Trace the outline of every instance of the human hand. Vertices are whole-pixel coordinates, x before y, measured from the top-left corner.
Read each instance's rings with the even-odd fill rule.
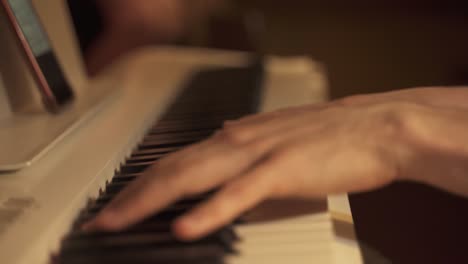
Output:
[[[208,15],[216,9],[221,0],[193,0],[189,1],[181,0],[97,0],[98,7],[103,18],[104,27],[103,31],[91,46],[86,52],[85,57],[86,65],[89,73],[93,75],[121,55],[138,47],[158,43],[166,43],[176,39],[181,36],[194,21]]]
[[[418,96],[411,100],[412,96],[403,91],[399,94],[371,95],[351,98],[324,104],[298,107],[248,117],[235,121],[227,122],[224,128],[209,139],[159,160],[130,186],[121,193],[91,222],[86,224],[84,228],[89,230],[102,229],[112,231],[122,229],[160,210],[181,198],[217,188],[218,192],[210,199],[175,221],[173,228],[178,237],[189,240],[198,238],[228,223],[266,198],[300,197],[305,198],[323,197],[329,194],[364,191],[380,187],[398,179],[416,180],[436,185],[458,193],[468,194],[467,177],[462,177],[468,170],[466,163],[468,148],[460,149],[459,141],[466,136],[468,120],[466,111],[435,107]],[[441,181],[438,173],[452,171]],[[438,138],[445,140],[447,135],[456,142],[433,140]],[[463,124],[456,128],[446,126],[453,123]],[[455,152],[464,159],[452,159]],[[450,184],[450,179],[460,179],[454,183]]]

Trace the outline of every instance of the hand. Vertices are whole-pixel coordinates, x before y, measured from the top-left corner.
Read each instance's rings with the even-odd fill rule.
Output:
[[[176,39],[182,35],[186,31],[188,26],[201,17],[207,16],[217,8],[220,0],[192,0],[188,1],[182,0],[97,0],[98,7],[102,15],[104,22],[104,30],[86,53],[85,56],[88,72],[93,75],[121,55],[138,47],[158,43],[166,43]]]
[[[442,97],[436,96],[431,100],[412,95],[420,93],[420,89],[412,92],[404,91],[397,93],[354,97],[321,105],[302,106],[248,117],[235,121],[227,122],[224,128],[209,139],[166,157],[157,162],[123,192],[91,222],[85,225],[85,229],[119,230],[130,225],[184,197],[216,188],[220,189],[212,198],[175,221],[173,228],[178,237],[189,240],[198,238],[228,223],[266,198],[299,197],[312,198],[325,196],[329,194],[370,190],[387,184],[398,179],[417,180],[442,187],[455,192],[468,195],[468,177],[463,178],[468,169],[466,160],[468,149],[457,149],[457,144],[434,140],[438,137],[444,139],[447,134],[454,139],[466,141],[467,125],[443,129],[453,122],[468,124],[468,115],[465,110],[442,108]],[[454,174],[446,174],[442,182],[433,172],[440,172],[450,169]],[[448,184],[450,177],[460,179],[456,185]],[[454,153],[459,154],[463,161],[451,159]],[[428,178],[419,178],[422,173]]]

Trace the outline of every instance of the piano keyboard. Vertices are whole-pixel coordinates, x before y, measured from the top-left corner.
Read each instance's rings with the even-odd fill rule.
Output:
[[[75,221],[74,228],[64,239],[57,261],[64,264],[95,263],[196,263],[213,264],[224,263],[225,255],[238,254],[232,245],[239,239],[232,226],[228,226],[196,242],[180,242],[172,235],[170,226],[174,218],[186,212],[202,201],[209,198],[212,192],[182,200],[125,231],[114,233],[83,233],[79,227],[98,213],[124,188],[141,175],[145,169],[162,157],[179,149],[207,138],[223,125],[224,120],[237,119],[245,115],[254,113],[258,106],[258,95],[261,89],[262,67],[260,63],[247,68],[231,68],[203,71],[193,77],[175,103],[162,118],[149,132],[107,185],[100,196],[83,210]]]

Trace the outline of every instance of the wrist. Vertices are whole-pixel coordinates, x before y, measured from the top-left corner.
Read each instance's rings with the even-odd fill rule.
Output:
[[[414,181],[439,187],[452,192],[467,195],[468,191],[468,149],[468,141],[466,137],[468,133],[468,113],[464,110],[443,108],[419,104],[399,102],[388,106],[387,114],[393,118],[392,133],[387,134],[387,141],[390,146],[389,151],[397,169],[397,174],[395,180],[403,180]]]
[[[378,151],[384,154],[394,167],[395,174],[393,180],[402,180],[423,182],[427,182],[429,175],[434,173],[431,170],[441,157],[451,152],[456,145],[453,141],[445,136],[443,131],[439,131],[434,127],[444,126],[435,120],[436,112],[441,110],[434,107],[421,104],[404,101],[392,101],[378,104],[375,107],[378,118],[377,123],[378,127],[375,131],[380,142]]]

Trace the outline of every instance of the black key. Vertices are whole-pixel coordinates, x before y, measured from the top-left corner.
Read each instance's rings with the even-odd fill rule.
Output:
[[[239,114],[228,113],[218,114],[209,113],[202,116],[197,117],[189,116],[189,114],[183,116],[168,118],[164,118],[157,123],[150,131],[151,134],[154,131],[162,128],[175,127],[182,127],[191,129],[196,128],[204,127],[206,126],[210,127],[214,125],[217,126],[221,125],[227,120],[232,120],[238,118]]]
[[[133,181],[139,177],[139,176],[143,174],[144,173],[138,173],[140,174],[136,174],[122,175],[118,177],[115,177],[113,178],[111,183],[128,183]]]
[[[113,233],[85,233],[77,229],[81,224],[93,217],[101,210],[122,190],[139,177],[146,168],[164,156],[208,137],[221,127],[226,120],[233,120],[253,112],[258,104],[258,97],[262,72],[257,63],[247,68],[232,68],[208,70],[205,74],[197,75],[194,80],[163,117],[150,131],[103,192],[96,201],[91,201],[75,221],[74,230],[65,238],[59,258],[60,263],[85,263],[148,264],[152,263],[169,264],[221,264],[226,253],[233,253],[232,246],[238,239],[230,226],[224,228],[203,239],[188,243],[179,241],[171,234],[171,224],[174,219],[188,211],[197,204],[210,198],[214,191],[183,199],[125,230]]]
[[[124,188],[127,186],[128,186],[128,182],[115,182],[107,185],[105,190],[105,194],[114,194],[119,192]]]
[[[169,206],[162,212],[169,211],[173,211],[188,210],[193,207],[194,204],[192,203],[178,203],[171,206]],[[106,205],[106,203],[95,203],[87,209],[87,213],[94,214],[98,212],[103,209]]]
[[[207,137],[211,135],[213,132],[212,130],[203,130],[201,131],[190,131],[178,132],[162,134],[149,134],[149,135],[145,137],[143,142],[147,142],[149,141],[153,142],[159,141],[164,142],[172,140],[181,139],[186,139],[199,140]]]
[[[171,221],[180,216],[188,211],[188,209],[181,209],[177,208],[177,209],[166,208],[165,210],[160,211],[144,220],[141,222],[148,223],[154,221],[158,222],[161,221]],[[77,220],[76,223],[78,226],[90,220],[95,217],[100,210],[98,209],[91,211],[87,211],[80,215]]]
[[[217,124],[221,122],[217,122],[216,124],[211,124],[195,123],[189,124],[191,123],[185,123],[163,126],[157,126],[152,129],[148,134],[149,135],[156,135],[169,133],[188,132],[209,131],[214,132],[223,126]]]
[[[179,150],[184,146],[173,146],[171,147],[165,147],[149,149],[138,149],[133,152],[131,156],[132,157],[136,157],[146,155],[165,154]]]
[[[101,237],[108,236],[108,237],[128,234],[137,233],[145,233],[170,232],[172,224],[169,222],[151,222],[153,223],[138,224],[130,227],[124,230],[117,232],[85,232],[80,230],[76,230],[72,232],[65,237],[65,240],[82,239],[92,239],[97,237]]]
[[[149,150],[149,153],[155,153],[150,151],[158,151],[158,149],[175,148],[179,148],[185,147],[196,142],[196,141],[188,139],[185,140],[179,140],[172,142],[168,142],[164,143],[156,142],[142,143],[144,144],[139,145],[138,150],[136,153],[142,153],[139,151],[144,150]]]
[[[134,157],[130,157],[130,158],[126,160],[126,164],[131,164],[143,162],[152,162],[156,161],[161,158],[165,156],[167,154],[155,154],[151,155],[143,155]]]
[[[125,165],[120,168],[119,173],[124,174],[131,174],[140,173],[153,164],[155,162],[149,161],[151,162],[145,162],[133,163]]]
[[[222,246],[214,244],[187,245],[183,246],[165,246],[148,244],[143,246],[130,246],[114,248],[91,248],[85,251],[62,251],[59,258],[61,263],[73,264],[76,263],[115,263],[119,264],[148,263],[162,263],[166,264],[173,263],[210,263],[210,261],[214,261],[219,264],[226,252]]]
[[[156,247],[181,247],[189,245],[200,245],[204,244],[209,245],[218,245],[223,247],[228,252],[233,252],[231,245],[237,240],[234,234],[228,230],[221,230],[197,241],[185,242],[178,240],[171,231],[160,232],[162,231],[154,232],[149,231],[143,232],[135,232],[137,231],[122,233],[112,233],[97,235],[92,237],[80,236],[71,237],[62,243],[62,249],[64,252],[79,251],[88,251],[96,249],[100,249],[126,247],[136,247],[140,246],[153,245]]]

